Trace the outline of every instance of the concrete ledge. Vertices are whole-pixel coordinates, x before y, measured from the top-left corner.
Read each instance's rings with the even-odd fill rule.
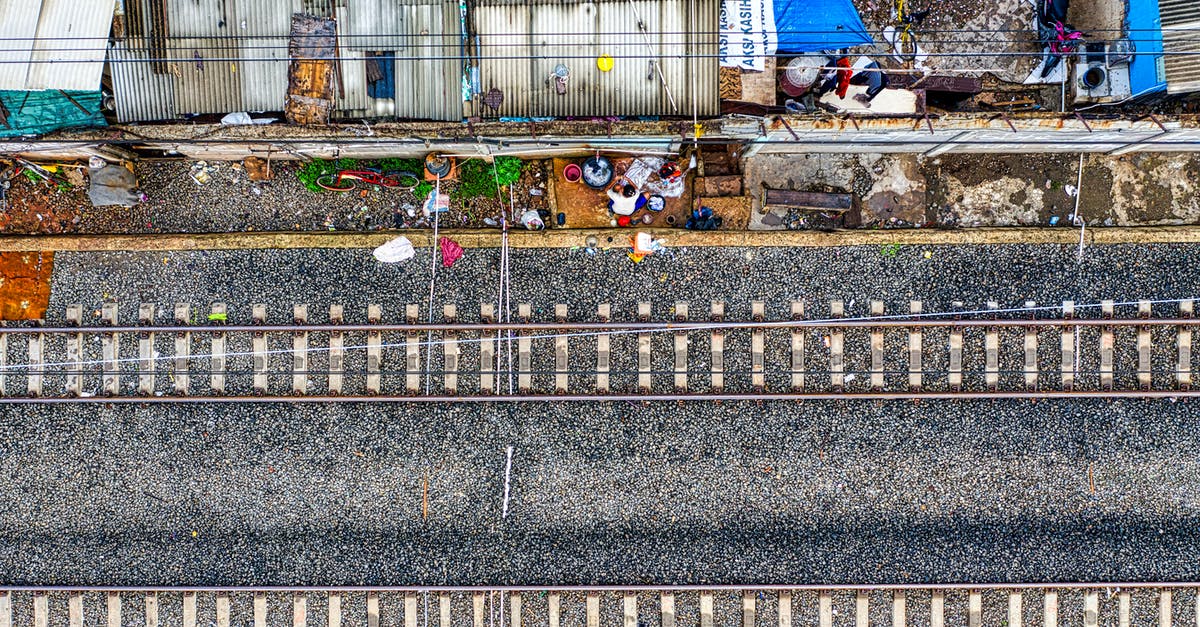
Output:
[[[641,229],[663,239],[668,247],[818,247],[908,245],[912,246],[1037,244],[1074,245],[1079,242],[1079,231],[1072,228],[966,228],[960,229],[851,230],[835,232],[787,231],[731,231],[697,232],[675,229]],[[403,234],[419,248],[431,246],[432,232],[422,230],[366,233],[272,233],[101,235],[0,236],[0,252],[35,251],[157,251],[322,248],[372,248]],[[588,235],[596,235],[601,247],[624,247],[636,231],[632,229],[565,229],[540,232],[513,231],[509,243],[515,248],[570,248],[584,245]],[[1200,226],[1167,226],[1163,227],[1122,227],[1087,229],[1084,239],[1087,245],[1191,243],[1200,242]],[[465,248],[499,247],[501,241],[500,232],[476,230],[463,231],[447,230],[440,233],[453,239]]]

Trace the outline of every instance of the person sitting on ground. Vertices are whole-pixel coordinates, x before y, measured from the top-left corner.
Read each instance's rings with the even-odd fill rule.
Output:
[[[623,178],[606,191],[610,199],[608,205],[609,210],[616,215],[627,216],[631,215],[643,207],[648,200],[649,194],[645,193],[639,193],[636,187]]]

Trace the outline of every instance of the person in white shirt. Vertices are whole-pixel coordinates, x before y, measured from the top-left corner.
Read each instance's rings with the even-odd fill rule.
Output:
[[[631,215],[640,209],[646,204],[649,195],[645,193],[639,193],[636,187],[623,178],[606,191],[610,199],[608,206],[610,211],[617,215],[627,216]]]

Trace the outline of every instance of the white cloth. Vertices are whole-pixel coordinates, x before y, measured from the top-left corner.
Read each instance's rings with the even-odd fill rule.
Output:
[[[613,189],[609,189],[607,194],[611,200],[610,208],[614,214],[625,216],[631,215],[637,211],[637,203],[641,197],[640,193],[630,197],[625,197],[618,191]]]

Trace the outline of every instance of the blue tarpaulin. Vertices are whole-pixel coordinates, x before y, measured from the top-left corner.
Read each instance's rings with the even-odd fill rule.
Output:
[[[104,126],[106,122],[101,110],[102,95],[100,91],[11,91],[0,91],[0,103],[6,120],[0,124],[0,137],[44,134],[57,129]]]
[[[774,10],[778,40],[778,55],[790,55],[843,48],[874,43],[851,0],[774,0]]]

